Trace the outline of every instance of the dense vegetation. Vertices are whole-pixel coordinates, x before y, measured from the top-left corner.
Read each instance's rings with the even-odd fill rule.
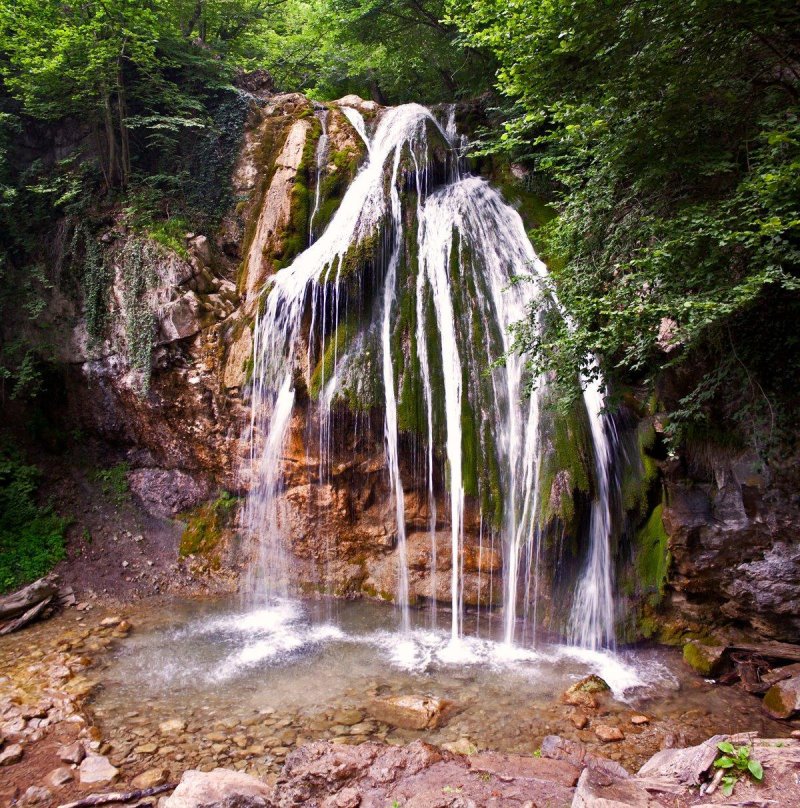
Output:
[[[15,451],[0,445],[0,594],[44,575],[64,556],[64,537],[67,521],[55,515],[50,508],[38,506],[35,499],[40,473],[36,467],[25,463]]]
[[[800,8],[777,0],[651,0],[647,2],[574,0],[452,0],[449,16],[472,45],[489,48],[499,61],[498,88],[505,98],[503,134],[489,133],[489,150],[503,149],[552,179],[558,213],[541,241],[551,263],[561,301],[576,319],[573,331],[558,317],[542,341],[524,327],[519,334],[522,347],[532,350],[537,366],[566,378],[578,371],[593,374],[586,357],[598,355],[612,380],[652,383],[666,368],[678,391],[661,388],[671,412],[674,439],[701,434],[731,441],[730,426],[740,424],[739,437],[755,437],[763,449],[782,427],[791,428],[800,371],[798,356],[800,190]]]

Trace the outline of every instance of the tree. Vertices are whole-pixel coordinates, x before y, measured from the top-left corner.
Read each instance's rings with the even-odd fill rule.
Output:
[[[797,378],[797,363],[784,354],[778,361],[783,372],[758,382],[754,369],[768,366],[775,345],[758,345],[748,336],[768,311],[796,318],[800,235],[800,9],[779,0],[650,0],[646,2],[578,0],[450,0],[449,17],[471,44],[491,49],[500,64],[497,86],[507,99],[505,129],[491,146],[525,161],[554,180],[559,216],[541,238],[562,300],[579,325],[572,332],[559,322],[542,339],[524,325],[519,332],[521,349],[530,351],[538,367],[569,375],[592,372],[586,357],[601,355],[606,375],[617,381],[652,380],[665,366],[680,367],[688,386],[674,421],[708,421],[711,414],[753,418],[752,405],[768,397],[761,394],[781,376]]]

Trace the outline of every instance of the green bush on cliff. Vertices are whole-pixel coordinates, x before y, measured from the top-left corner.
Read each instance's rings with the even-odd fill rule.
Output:
[[[35,498],[41,474],[35,466],[25,464],[19,454],[6,447],[0,447],[0,592],[8,591],[34,580],[48,573],[57,562],[64,558],[64,535],[69,520],[59,517],[48,507],[39,507]]]

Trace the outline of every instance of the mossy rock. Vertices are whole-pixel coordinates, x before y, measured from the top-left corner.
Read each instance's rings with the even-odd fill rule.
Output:
[[[724,664],[724,657],[726,646],[714,645],[697,640],[691,640],[683,646],[683,660],[696,671],[706,677],[713,676],[720,672]]]
[[[590,674],[571,686],[566,692],[569,694],[578,692],[589,693],[596,693],[610,691],[610,687],[605,680],[594,674]]]
[[[186,527],[180,541],[179,552],[180,557],[186,557],[191,555],[212,556],[222,538],[224,529],[228,526],[235,508],[238,503],[238,499],[223,491],[221,495],[215,500],[204,503],[192,511],[180,516],[186,523]]]

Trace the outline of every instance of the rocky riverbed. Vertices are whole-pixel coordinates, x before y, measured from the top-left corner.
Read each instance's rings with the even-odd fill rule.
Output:
[[[142,789],[178,781],[185,771],[224,768],[253,776],[272,786],[296,765],[298,750],[343,747],[403,747],[416,742],[431,743],[448,762],[494,753],[535,760],[551,735],[557,735],[634,772],[659,750],[700,743],[714,734],[756,729],[765,737],[789,737],[799,723],[773,721],[761,711],[759,700],[737,689],[713,686],[686,668],[676,667],[670,685],[621,700],[602,687],[585,686],[568,670],[550,686],[527,691],[502,684],[522,681],[505,672],[487,673],[475,665],[422,673],[392,670],[390,664],[377,665],[331,690],[322,680],[317,698],[290,698],[282,680],[296,678],[308,689],[307,669],[320,654],[310,654],[249,675],[220,680],[216,687],[203,682],[204,696],[177,672],[165,672],[176,683],[172,692],[149,688],[142,681],[119,685],[120,664],[134,655],[142,659],[156,680],[162,663],[147,643],[188,608],[211,608],[213,604],[163,601],[121,610],[110,605],[79,603],[52,620],[1,639],[0,700],[3,775],[0,796],[6,803],[57,805],[103,789]],[[402,700],[421,693],[423,707]],[[274,678],[276,693],[273,699],[264,696]],[[322,656],[321,665],[335,665],[335,659]],[[671,662],[681,665],[676,652]]]

